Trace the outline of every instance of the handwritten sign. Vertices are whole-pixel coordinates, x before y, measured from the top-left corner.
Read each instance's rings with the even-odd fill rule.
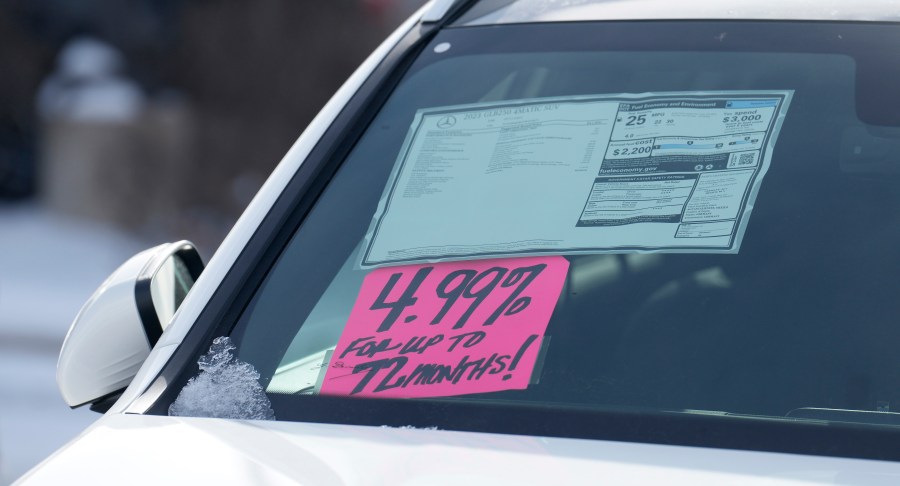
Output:
[[[527,388],[547,325],[561,292],[569,262],[560,256],[553,256],[412,265],[376,269],[367,275],[346,326],[334,351],[321,388],[322,394],[368,397],[434,397]]]

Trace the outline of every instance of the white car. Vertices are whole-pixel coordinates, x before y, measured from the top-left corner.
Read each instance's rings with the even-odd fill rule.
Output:
[[[58,382],[68,404],[106,411],[100,421],[23,477],[22,484],[900,484],[900,88],[900,1],[592,1],[485,0],[431,2],[389,37],[342,87],[291,149],[205,268],[188,242],[154,248],[131,259],[102,286],[76,319],[60,355]]]

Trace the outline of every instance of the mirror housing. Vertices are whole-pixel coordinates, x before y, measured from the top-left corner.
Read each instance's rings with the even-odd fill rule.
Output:
[[[130,383],[169,323],[181,301],[203,269],[203,263],[196,249],[189,241],[161,245],[142,252],[129,259],[104,281],[82,308],[72,323],[62,347],[57,367],[57,381],[61,394],[68,405],[74,408],[90,403],[95,411],[105,411]]]

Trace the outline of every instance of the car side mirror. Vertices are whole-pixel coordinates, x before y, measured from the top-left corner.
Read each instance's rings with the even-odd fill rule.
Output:
[[[196,249],[189,241],[161,245],[137,254],[117,269],[94,293],[82,308],[71,325],[62,347],[57,367],[57,382],[63,398],[70,407],[74,408],[90,403],[92,410],[105,412],[132,380],[169,323],[186,295],[202,271],[204,265]]]

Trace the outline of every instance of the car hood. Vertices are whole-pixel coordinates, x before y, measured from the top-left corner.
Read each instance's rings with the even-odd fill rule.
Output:
[[[886,462],[630,443],[397,428],[193,418],[180,418],[114,414],[105,416],[68,445],[28,473],[16,484],[118,484],[213,484],[220,486],[235,484],[437,485],[476,484],[662,484],[900,484],[900,465]]]

